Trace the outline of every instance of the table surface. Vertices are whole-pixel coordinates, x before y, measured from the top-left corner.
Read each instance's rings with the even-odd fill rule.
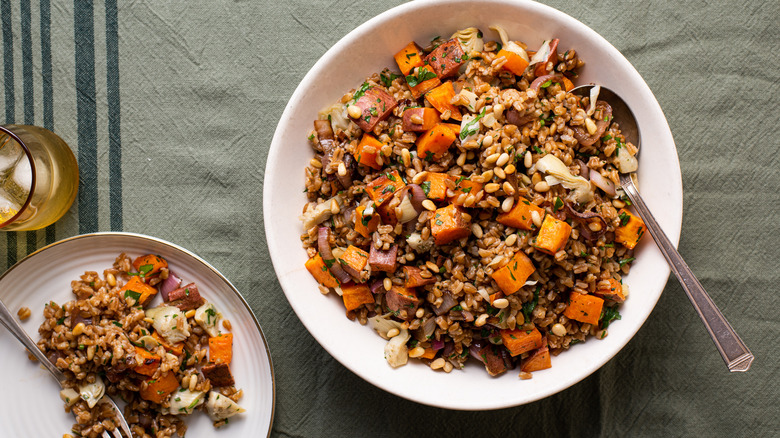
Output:
[[[360,23],[398,4],[401,0],[259,1],[116,2],[1,0],[3,80],[0,92],[5,123],[37,124],[56,131],[77,153],[81,175],[79,197],[68,214],[54,226],[32,233],[0,233],[0,271],[45,244],[81,233],[114,230],[150,234],[182,245],[213,263],[243,292],[262,324],[273,356],[278,388],[274,436],[538,435],[585,436],[767,436],[780,434],[778,355],[770,350],[780,337],[778,307],[780,224],[777,206],[780,201],[779,143],[774,132],[780,121],[774,103],[780,83],[780,2],[691,1],[544,1],[592,27],[620,50],[644,77],[663,108],[677,143],[684,186],[684,221],[679,250],[757,358],[748,373],[729,373],[675,278],[671,278],[655,310],[633,340],[598,372],[559,394],[525,406],[489,412],[456,412],[420,405],[383,392],[348,371],[319,346],[295,316],[276,279],[265,243],[261,199],[265,162],[272,135],[285,104],[304,74],[328,48]]]

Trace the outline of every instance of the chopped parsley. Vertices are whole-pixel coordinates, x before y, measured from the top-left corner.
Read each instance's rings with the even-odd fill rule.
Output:
[[[620,221],[620,225],[621,227],[626,226],[630,219],[630,217],[626,212],[622,212],[619,216]]]
[[[136,302],[140,301],[141,293],[131,290],[126,290],[124,294],[124,298],[127,299],[127,298],[131,298]]]
[[[380,73],[380,79],[384,86],[389,88],[394,80],[400,76],[398,75],[397,75],[387,70],[383,71],[385,72]]]
[[[620,267],[622,267],[627,264],[630,263],[635,260],[635,257],[631,257],[629,258],[620,260],[618,263],[619,263]]]
[[[522,312],[524,316],[526,322],[530,322],[531,320],[532,313],[538,303],[538,299],[541,288],[542,287],[538,286],[534,292],[532,301],[523,304],[522,308]]]
[[[485,116],[486,112],[486,108],[483,108],[479,115],[464,125],[462,126],[460,134],[460,139],[463,140],[469,136],[475,134],[479,132],[479,126],[478,122],[481,118]]]
[[[370,84],[368,82],[364,82],[361,86],[355,93],[353,96],[353,102],[357,102],[359,98],[360,98],[365,95],[365,92],[370,88]]]
[[[554,203],[553,208],[553,212],[555,212],[563,208],[564,204],[560,197],[556,197]]]
[[[418,67],[416,76],[412,74],[405,76],[405,78],[409,86],[410,87],[414,87],[427,80],[433,79],[437,77],[436,74],[430,71],[424,67]]]
[[[429,181],[425,181],[420,184],[420,185],[426,197],[429,196],[431,186],[431,182]]]
[[[618,310],[618,306],[616,305],[610,307],[604,307],[600,319],[603,329],[606,329],[612,321],[619,320],[622,318]]]

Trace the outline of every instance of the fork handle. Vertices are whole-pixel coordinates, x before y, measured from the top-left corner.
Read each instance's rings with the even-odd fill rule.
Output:
[[[29,336],[2,301],[0,301],[0,321],[26,348],[45,367],[60,384],[66,381],[65,375],[50,361]]]
[[[625,181],[621,178],[621,185],[636,209],[654,240],[661,251],[707,329],[728,368],[732,372],[746,372],[750,367],[754,356],[734,330],[710,297],[656,221],[641,197],[632,181]]]

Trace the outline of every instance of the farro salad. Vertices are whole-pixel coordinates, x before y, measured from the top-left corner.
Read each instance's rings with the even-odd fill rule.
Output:
[[[184,282],[175,275],[164,258],[150,253],[133,260],[124,253],[101,275],[91,270],[70,284],[76,298],[60,306],[54,302],[47,303],[44,309],[45,320],[39,329],[40,339],[37,344],[47,356],[69,379],[60,395],[68,412],[72,412],[77,420],[70,433],[80,437],[96,437],[116,427],[113,411],[108,404],[98,403],[105,393],[126,402],[125,415],[135,437],[158,437],[185,436],[187,429],[182,417],[204,409],[217,427],[228,423],[229,418],[245,410],[237,404],[244,392],[236,387],[231,371],[233,336],[229,320],[224,318],[216,307],[202,296],[196,284]],[[164,301],[155,307],[150,306],[158,292]]]
[[[511,40],[502,28],[494,26],[492,41],[476,27],[460,30],[448,38],[436,37],[423,47],[412,41],[394,55],[397,66],[371,74],[365,81],[319,114],[309,138],[315,154],[306,168],[302,243],[309,256],[306,266],[323,294],[336,293],[342,297],[348,319],[370,324],[387,342],[384,353],[389,366],[398,367],[414,358],[445,372],[463,368],[469,357],[482,363],[492,377],[519,366],[521,379],[531,378],[531,372],[551,368],[551,357],[590,337],[605,338],[609,324],[620,318],[619,308],[629,294],[622,281],[634,259],[634,248],[644,233],[643,221],[625,209],[630,203],[618,187],[618,173],[637,170],[637,146],[626,142],[608,104],[598,99],[598,88],[585,98],[570,93],[584,63],[573,49],[559,50],[559,39],[544,40],[534,53],[523,42]]]

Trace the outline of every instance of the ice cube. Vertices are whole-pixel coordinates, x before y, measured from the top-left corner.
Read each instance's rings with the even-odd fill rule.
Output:
[[[23,156],[25,156],[24,152],[20,145],[9,136],[4,134],[0,136],[0,173],[5,173],[18,163]]]
[[[13,180],[21,191],[29,194],[32,184],[32,169],[30,164],[28,160],[21,160],[16,166],[13,172]]]

